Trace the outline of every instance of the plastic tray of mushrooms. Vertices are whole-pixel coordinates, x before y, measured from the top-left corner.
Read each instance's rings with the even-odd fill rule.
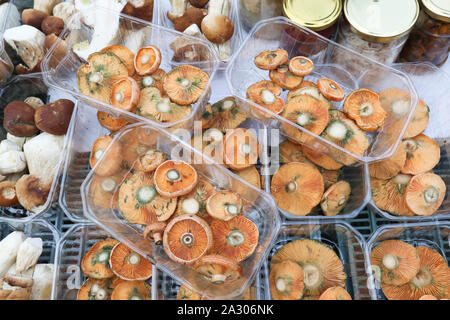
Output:
[[[94,164],[93,169],[82,184],[81,190],[85,215],[117,239],[154,263],[158,269],[170,274],[189,289],[208,297],[221,298],[232,298],[243,294],[254,278],[266,256],[279,227],[279,216],[272,198],[266,193],[247,182],[161,128],[140,124],[127,127],[117,134]],[[245,135],[240,130],[233,135],[231,150],[241,146],[244,150],[256,142],[251,135]],[[122,152],[123,148],[133,149],[146,148],[143,155],[136,152]],[[245,156],[244,163],[249,159]],[[123,169],[124,163],[128,169]],[[94,149],[91,156],[96,154]]]
[[[0,34],[5,31],[4,37],[6,50],[0,50],[0,55],[5,63],[9,64],[10,68],[0,68],[0,83],[8,78],[12,71],[17,74],[27,74],[41,71],[41,61],[46,53],[56,41],[58,37],[68,24],[73,15],[79,13],[85,18],[86,23],[93,25],[97,21],[89,15],[93,8],[97,6],[109,8],[151,22],[153,17],[153,0],[136,1],[116,0],[112,1],[106,0],[88,1],[78,0],[71,1],[61,0],[11,0],[9,4],[1,4],[0,9],[0,17],[7,12],[8,19],[0,26]],[[10,59],[2,55],[8,53]]]
[[[57,190],[68,141],[70,140],[73,133],[73,128],[70,124],[72,119],[76,117],[78,103],[71,98],[47,88],[43,81],[41,74],[14,76],[0,91],[0,105],[2,126],[0,132],[0,221],[16,221],[25,222],[40,216],[46,212],[57,196]]]
[[[91,105],[108,112],[111,121],[120,117],[122,122],[148,122],[165,127],[193,127],[192,116],[208,96],[211,82],[216,72],[219,63],[212,45],[201,39],[184,34],[122,14],[117,11],[99,7],[94,7],[88,12],[96,17],[97,24],[91,25],[86,23],[86,18],[80,13],[74,15],[56,43],[43,59],[42,66],[45,72],[45,80],[48,85],[69,93]],[[205,59],[199,62],[192,62],[185,57],[192,48]],[[164,88],[164,96],[158,88]],[[181,51],[177,50],[178,46],[183,47]],[[103,23],[107,19],[108,24]]]
[[[242,41],[241,29],[237,5],[237,1],[233,0],[170,0],[168,1],[158,1],[156,7],[157,23],[161,25],[190,35],[199,37],[208,41],[212,44],[221,62],[220,68],[225,68],[233,55],[238,49]]]
[[[25,223],[18,223],[0,222],[0,300],[46,300],[50,299],[53,286],[53,279],[56,262],[56,251],[57,243],[60,237],[58,232],[52,225],[45,221],[40,219],[36,219],[31,222]]]
[[[393,156],[386,160],[369,165],[370,180],[372,191],[372,199],[370,204],[374,211],[387,219],[403,221],[421,221],[435,219],[448,219],[450,215],[450,200],[448,196],[450,181],[449,171],[450,167],[450,133],[448,112],[450,93],[448,89],[450,85],[450,77],[447,73],[428,63],[403,63],[394,65],[395,68],[404,72],[411,78],[419,93],[419,101],[413,118],[406,131],[401,144]],[[408,96],[401,90],[396,90],[392,92],[392,100],[401,100]]]
[[[417,93],[409,78],[402,72],[376,62],[343,47],[284,18],[279,17],[259,22],[252,30],[229,64],[226,71],[227,80],[232,93],[259,107],[268,126],[279,129],[292,141],[303,144],[341,164],[350,165],[360,162],[368,163],[388,158],[394,153],[413,114],[417,100]],[[390,105],[383,100],[382,92],[394,87],[410,93],[410,100],[400,105]],[[337,54],[351,55],[355,59],[367,62],[368,67],[364,70],[355,70],[346,65],[334,63],[333,56]],[[317,41],[304,43],[300,40],[305,34]]]
[[[450,234],[450,224],[446,222],[424,222],[420,223],[396,224],[384,226],[375,231],[367,243],[365,251],[366,263],[368,274],[368,287],[373,300],[437,300],[450,298],[450,279],[448,265],[450,250],[449,238]]]

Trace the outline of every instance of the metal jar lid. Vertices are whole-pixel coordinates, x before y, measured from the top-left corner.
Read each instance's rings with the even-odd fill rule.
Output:
[[[344,13],[347,20],[350,24],[353,31],[359,35],[364,39],[376,42],[388,42],[400,38],[408,33],[413,27],[418,18],[420,9],[417,0],[346,0],[344,7]]]
[[[283,13],[286,17],[299,24],[315,31],[320,31],[326,29],[334,24],[338,19],[342,10],[342,0],[283,0]]]
[[[442,21],[446,22],[450,22],[450,0],[421,0],[424,9],[427,14],[433,18]]]

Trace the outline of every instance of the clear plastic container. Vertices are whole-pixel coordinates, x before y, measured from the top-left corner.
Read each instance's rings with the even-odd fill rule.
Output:
[[[414,113],[417,101],[417,94],[411,81],[404,73],[379,63],[341,46],[307,29],[297,25],[287,19],[281,17],[262,21],[253,28],[249,36],[237,52],[227,68],[227,80],[233,94],[245,99],[247,87],[258,81],[268,79],[267,72],[259,69],[254,65],[254,57],[262,51],[280,48],[287,50],[291,58],[297,56],[298,52],[293,50],[297,43],[292,41],[284,42],[286,28],[297,27],[299,31],[316,38],[317,43],[324,44],[324,49],[312,58],[317,68],[309,77],[315,80],[325,77],[338,82],[346,94],[358,88],[368,88],[377,92],[389,88],[396,87],[410,93],[411,97],[410,105],[402,117],[388,115],[385,124],[381,130],[375,133],[368,134],[370,146],[365,155],[361,156],[350,152],[339,146],[321,137],[316,135],[292,122],[285,119],[252,102],[248,101],[252,108],[260,114],[256,117],[270,127],[281,129],[284,125],[291,129],[297,129],[308,135],[307,145],[319,152],[334,157],[345,157],[352,160],[367,163],[391,157],[398,146],[410,120]],[[345,54],[357,61],[361,61],[368,64],[368,68],[363,70],[347,65],[328,64],[333,54]],[[263,35],[274,32],[274,40],[267,40]],[[333,104],[342,111],[342,102]],[[302,43],[298,43],[301,47]]]
[[[364,164],[354,166],[347,166],[341,167],[337,181],[343,180],[348,182],[351,187],[351,193],[350,198],[345,207],[341,210],[339,214],[335,216],[328,216],[324,215],[319,205],[312,210],[311,213],[305,216],[294,215],[278,207],[279,211],[284,218],[288,220],[302,220],[326,222],[331,220],[344,219],[354,219],[364,209],[369,202],[371,198],[370,182],[368,178],[368,165]],[[271,185],[272,177],[283,164],[279,163],[279,144],[286,140],[283,136],[278,136],[278,131],[269,129],[268,148],[270,151],[269,165],[263,168],[264,182],[266,192],[271,193]]]
[[[41,66],[45,74],[45,82],[50,86],[62,90],[75,96],[86,103],[99,109],[103,109],[132,122],[145,122],[164,127],[192,127],[192,115],[208,96],[210,85],[218,66],[218,61],[213,47],[206,41],[185,35],[178,32],[125,15],[119,14],[119,30],[117,38],[109,44],[125,44],[124,40],[138,32],[143,32],[142,42],[132,37],[130,41],[137,49],[146,45],[154,45],[159,48],[162,56],[161,68],[168,72],[174,67],[185,64],[196,65],[209,75],[210,79],[202,95],[196,103],[192,105],[192,112],[184,118],[177,121],[163,123],[153,121],[116,107],[80,93],[78,89],[76,73],[80,66],[84,64],[81,60],[72,50],[75,44],[85,41],[91,41],[92,29],[80,21],[80,14],[75,14],[59,37],[66,39],[67,50],[63,49],[61,40],[46,53]],[[172,61],[174,53],[170,44],[177,39],[188,45],[195,45],[207,58],[204,62],[188,63],[184,60]],[[93,10],[93,15],[100,14],[109,17],[113,20],[118,14],[113,11],[95,6]]]
[[[363,237],[360,233],[347,223],[342,221],[320,223],[312,222],[298,222],[286,223],[282,225],[280,232],[270,252],[268,259],[264,261],[264,276],[265,282],[262,290],[267,300],[272,300],[270,289],[269,281],[270,267],[270,262],[274,254],[283,246],[292,241],[302,239],[310,239],[318,241],[329,247],[338,255],[344,266],[344,270],[347,275],[345,290],[351,295],[353,300],[366,300],[370,299],[366,284],[367,284],[367,277],[364,266],[364,250],[366,243]]]
[[[75,103],[70,124],[64,140],[63,150],[58,163],[58,168],[55,170],[56,174],[52,181],[51,187],[46,202],[41,208],[40,212],[29,212],[20,206],[14,207],[0,207],[0,221],[5,221],[12,222],[16,221],[21,222],[27,222],[44,214],[49,209],[53,202],[57,200],[57,192],[59,185],[59,178],[62,172],[63,164],[68,143],[72,138],[74,131],[73,121],[77,115],[78,105],[77,101],[68,95],[53,89],[48,88],[43,81],[42,74],[38,73],[27,75],[15,76],[6,84],[4,88],[0,89],[0,120],[2,124],[0,128],[0,141],[6,139],[7,133],[3,126],[3,111],[8,103],[15,100],[24,101],[27,97],[32,96],[39,97],[45,104],[61,98],[65,98],[74,101]]]
[[[56,261],[56,266],[54,276],[54,284],[52,294],[52,300],[76,300],[79,288],[87,278],[81,270],[81,263],[84,256],[97,241],[112,237],[108,233],[92,223],[86,223],[82,224],[75,224],[68,230],[58,242],[56,250],[57,254]],[[147,281],[152,287],[152,297],[153,295],[153,282],[154,276]],[[157,269],[153,267],[153,273]]]
[[[242,27],[245,32],[249,32],[254,25],[261,20],[275,17],[283,15],[282,5],[284,0],[238,0],[239,4],[239,18],[240,18]]]
[[[57,244],[60,238],[60,234],[55,228],[55,227],[46,221],[40,219],[36,219],[31,222],[24,223],[6,222],[0,222],[0,240],[1,240],[14,231],[20,231],[24,232],[25,236],[30,237],[37,237],[42,239],[43,245],[43,249],[38,261],[38,263],[49,264],[54,264],[54,268],[57,269],[56,255],[57,257]],[[55,283],[54,281],[52,289],[54,288]]]
[[[446,222],[430,222],[426,223],[420,223],[398,224],[386,225],[381,227],[375,231],[367,242],[366,246],[364,251],[368,282],[367,283],[372,300],[387,300],[381,289],[381,285],[377,279],[377,274],[372,266],[370,257],[372,249],[382,241],[392,239],[405,241],[415,247],[420,246],[426,246],[436,251],[440,254],[449,262],[450,256],[450,223]]]
[[[419,98],[423,100],[428,106],[430,110],[430,117],[429,122],[424,134],[436,140],[440,146],[441,157],[439,163],[432,171],[443,179],[447,188],[447,193],[442,204],[435,214],[428,216],[397,216],[379,209],[371,199],[370,207],[378,214],[387,219],[399,221],[415,221],[415,222],[439,219],[450,219],[450,200],[448,196],[450,187],[450,128],[449,123],[450,119],[448,111],[450,107],[450,75],[430,63],[422,62],[417,63],[402,63],[394,64],[393,67],[407,74],[411,79],[419,94]]]
[[[234,27],[234,31],[233,35],[230,39],[229,50],[230,50],[230,54],[223,55],[224,48],[228,44],[221,45],[215,44],[206,40],[211,44],[220,60],[220,68],[224,69],[234,54],[242,43],[241,20],[239,16],[236,0],[228,0],[230,3],[230,11],[229,18],[233,23]],[[167,12],[171,10],[171,4],[169,0],[165,1],[158,1],[154,3],[156,3],[157,11],[155,12],[158,20],[154,22],[166,28],[173,29],[173,22],[167,17]],[[208,7],[206,4],[206,8]]]
[[[143,227],[128,223],[119,210],[102,208],[95,205],[89,191],[96,167],[102,165],[102,161],[108,158],[110,147],[105,150],[97,165],[89,174],[83,183],[81,189],[83,201],[83,208],[85,216],[100,226],[114,237],[150,260],[160,270],[170,275],[178,282],[197,292],[201,292],[206,297],[212,297],[220,299],[229,299],[241,295],[252,282],[269,250],[270,246],[278,231],[280,222],[274,201],[270,195],[265,192],[254,187],[212,160],[204,156],[187,144],[169,133],[164,129],[147,125],[137,124],[125,128],[115,136],[114,141],[118,142],[125,138],[130,140],[130,136],[141,132],[139,141],[145,141],[149,139],[156,144],[156,148],[166,153],[169,159],[181,159],[191,164],[197,172],[199,177],[205,179],[217,189],[236,190],[247,205],[244,215],[255,223],[259,231],[259,237],[257,246],[253,255],[241,263],[242,271],[242,276],[234,281],[220,285],[213,285],[205,278],[191,268],[174,262],[167,255],[162,248],[143,238]],[[122,181],[128,173],[126,169],[122,176],[117,176]],[[130,156],[130,164],[138,156]],[[112,195],[118,193],[118,185]],[[203,158],[203,162],[194,161]]]
[[[11,3],[8,4],[4,3],[3,5],[7,6],[6,12],[4,16],[1,16],[2,20],[0,22],[0,86],[4,85],[12,74],[14,67],[5,49],[3,38],[3,34],[7,27],[8,23],[8,17],[11,10],[13,4]]]

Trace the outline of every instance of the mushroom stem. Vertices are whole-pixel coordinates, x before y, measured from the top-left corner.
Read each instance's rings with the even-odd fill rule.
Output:
[[[276,281],[276,289],[281,292],[284,292],[286,289],[286,284],[283,278],[278,278]]]
[[[159,233],[155,233],[154,232],[153,237],[155,244],[160,245],[162,242],[162,236],[161,232],[157,232]]]
[[[372,115],[374,110],[372,104],[367,102],[365,102],[360,106],[359,111],[360,115],[366,117]]]
[[[344,140],[347,134],[347,127],[343,123],[339,121],[335,121],[328,127],[327,131],[329,135],[333,138],[339,140]]]
[[[438,199],[439,197],[439,193],[437,189],[435,187],[431,186],[425,190],[424,195],[425,201],[430,204],[434,204]]]
[[[388,254],[383,257],[382,262],[385,267],[390,270],[396,269],[398,266],[398,258],[391,254]]]
[[[226,276],[221,274],[216,274],[211,277],[211,282],[215,284],[223,284],[225,282],[226,278]]]
[[[425,286],[429,285],[432,281],[433,280],[431,275],[429,271],[423,268],[421,268],[418,273],[413,279],[411,282],[417,287],[419,288],[423,288]]]
[[[319,269],[315,266],[311,264],[307,264],[303,266],[304,282],[305,286],[308,288],[315,288],[320,282],[320,273]]]

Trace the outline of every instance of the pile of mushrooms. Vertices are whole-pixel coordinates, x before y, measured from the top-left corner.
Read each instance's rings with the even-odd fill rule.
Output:
[[[65,135],[68,129],[74,106],[73,101],[61,99],[45,105],[39,97],[29,97],[24,101],[12,101],[4,109],[3,127],[7,132],[7,138],[0,142],[0,206],[7,207],[15,207],[20,205],[29,211],[37,213],[43,210],[54,178],[63,149]]]
[[[219,59],[228,59],[231,55],[231,44],[230,40],[234,33],[234,25],[229,17],[231,4],[229,0],[171,0],[172,10],[167,13],[168,18],[172,21],[176,30],[194,36],[206,39],[213,43],[219,55]],[[183,44],[178,41],[178,43],[174,43],[175,49],[179,49]]]

